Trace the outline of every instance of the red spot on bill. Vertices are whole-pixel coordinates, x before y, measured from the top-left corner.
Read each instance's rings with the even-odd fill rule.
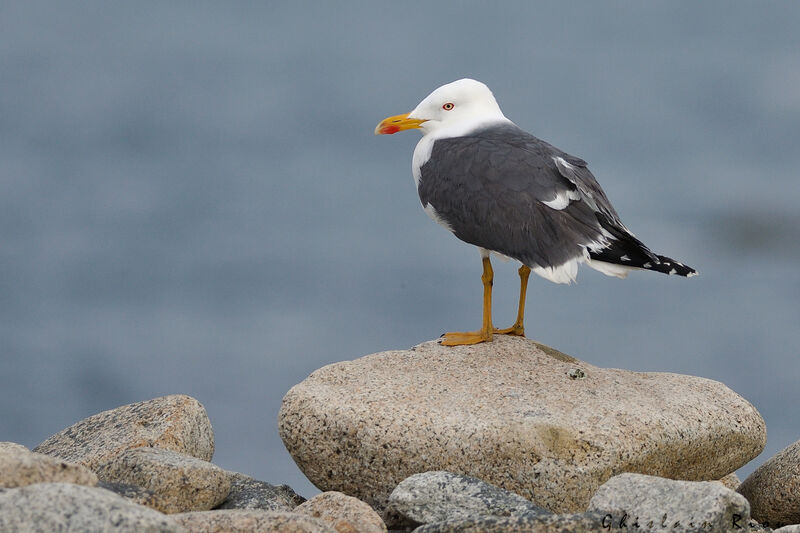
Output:
[[[379,133],[382,134],[392,134],[396,133],[401,130],[398,126],[394,125],[387,125],[380,128]]]

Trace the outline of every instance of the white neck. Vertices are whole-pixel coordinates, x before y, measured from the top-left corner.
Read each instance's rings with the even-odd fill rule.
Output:
[[[427,138],[436,139],[458,137],[464,136],[475,131],[492,125],[509,124],[514,124],[499,111],[496,113],[488,113],[484,115],[473,116],[463,120],[455,121],[451,123],[439,123],[433,128],[426,129],[424,122],[421,128],[423,135],[423,139]]]

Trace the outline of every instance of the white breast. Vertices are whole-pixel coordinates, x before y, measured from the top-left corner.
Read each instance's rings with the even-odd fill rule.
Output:
[[[412,159],[412,173],[415,183],[415,185],[418,189],[421,177],[421,168],[430,158],[435,140],[432,134],[423,136],[416,146]]]

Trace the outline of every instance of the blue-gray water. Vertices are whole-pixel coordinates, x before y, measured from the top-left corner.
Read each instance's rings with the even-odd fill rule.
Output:
[[[596,365],[700,375],[722,381],[752,402],[766,418],[769,434],[766,453],[739,472],[743,474],[798,437],[800,308],[800,4],[788,2],[629,3],[403,3],[115,2],[5,1],[0,10],[0,438],[31,446],[83,417],[118,405],[172,393],[190,393],[206,406],[216,431],[216,463],[276,483],[289,483],[308,497],[315,491],[294,465],[277,436],[276,415],[284,392],[323,364],[416,344],[450,330],[476,327],[480,317],[479,254],[428,219],[420,208],[409,170],[416,132],[380,137],[372,135],[378,119],[409,110],[434,87],[467,75],[491,86],[507,116],[522,127],[588,161],[628,226],[654,250],[695,266],[702,275],[689,280],[639,272],[622,281],[585,269],[572,287],[532,279],[527,313],[529,336]],[[496,323],[511,323],[516,309],[516,264],[496,264]]]

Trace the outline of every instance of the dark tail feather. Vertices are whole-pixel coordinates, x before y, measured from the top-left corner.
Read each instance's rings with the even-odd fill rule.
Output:
[[[609,248],[589,253],[591,259],[633,268],[638,268],[655,271],[670,275],[677,275],[687,277],[697,275],[696,270],[669,257],[653,254],[648,250],[635,245],[631,242],[614,241]]]
[[[602,227],[608,231],[613,239],[607,248],[589,253],[591,259],[629,267],[655,271],[670,275],[677,275],[687,277],[697,275],[696,270],[671,258],[654,254],[647,246],[630,233],[622,226],[615,223],[605,215],[597,213],[597,217]]]

